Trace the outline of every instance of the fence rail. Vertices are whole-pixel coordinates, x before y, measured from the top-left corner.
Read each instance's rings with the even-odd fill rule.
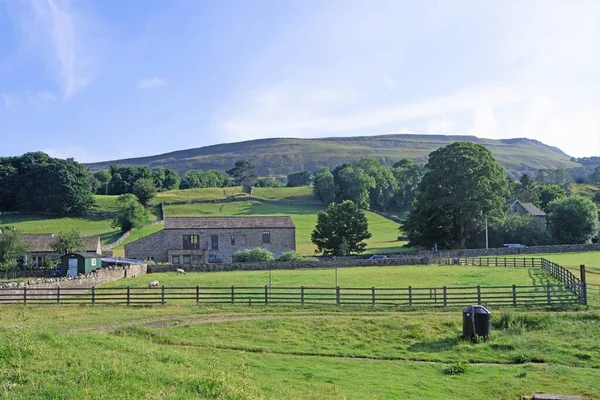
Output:
[[[348,305],[426,307],[455,307],[473,304],[482,304],[490,306],[561,305],[580,304],[581,298],[570,286],[561,284],[532,286],[517,286],[429,287],[381,288],[303,287],[248,287],[244,286],[210,287],[193,286],[189,287],[161,287],[152,289],[137,287],[103,288],[68,288],[40,289],[22,288],[0,289],[0,303],[47,304],[120,304],[133,305],[178,303],[268,305],[273,304],[296,305]]]
[[[439,265],[466,265],[485,266],[508,267],[538,268],[543,266],[543,259],[538,257],[492,257],[455,257],[453,258],[443,257],[438,260]]]

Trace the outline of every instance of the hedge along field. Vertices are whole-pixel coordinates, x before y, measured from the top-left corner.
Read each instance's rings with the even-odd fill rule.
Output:
[[[338,269],[338,286],[345,287],[407,287],[478,286],[542,285],[557,282],[540,268],[519,268],[456,266],[402,266],[398,267],[358,267]],[[175,273],[154,273],[140,276],[136,278],[126,278],[103,285],[103,287],[146,287],[150,281],[157,280],[164,286],[219,286],[224,287],[233,286],[264,286],[269,284],[269,271],[232,271],[223,272],[189,273],[185,275],[179,275]],[[302,286],[335,287],[335,269],[301,269],[299,270],[272,270],[273,287],[298,287]]]
[[[493,337],[486,342],[473,343],[460,339],[461,315],[455,312],[407,312],[306,309],[278,307],[223,307],[167,306],[155,307],[5,306],[0,319],[0,393],[8,398],[46,399],[115,398],[176,399],[216,398],[239,399],[463,399],[511,399],[537,392],[549,392],[594,397],[600,392],[598,348],[600,314],[588,311],[551,313],[531,311],[496,312],[493,316]],[[447,370],[460,371],[453,376]]]
[[[172,205],[164,206],[166,216],[233,216],[290,215],[296,227],[296,243],[298,252],[307,255],[313,255],[316,248],[311,242],[310,236],[316,225],[318,212],[322,211],[323,207],[313,206],[298,206],[266,204],[254,201],[242,201],[244,202]],[[367,253],[388,252],[392,251],[398,252],[411,250],[402,246],[407,242],[396,241],[400,231],[397,223],[371,212],[366,211],[366,215],[368,219],[369,227],[372,237],[366,241],[367,245]]]

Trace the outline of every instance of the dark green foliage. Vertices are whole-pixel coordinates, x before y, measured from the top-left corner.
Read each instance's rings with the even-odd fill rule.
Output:
[[[551,316],[529,315],[520,314],[508,312],[505,312],[492,320],[493,328],[499,330],[509,330],[516,334],[522,334],[523,332],[530,331],[541,330],[551,326],[554,321]]]
[[[4,270],[14,268],[17,264],[17,258],[24,255],[29,251],[28,246],[23,237],[23,233],[21,231],[7,227],[0,227],[0,270]]]
[[[96,191],[97,194],[108,194],[108,185],[111,180],[112,176],[109,170],[103,170],[95,173],[94,172],[94,177],[99,183],[99,185]]]
[[[533,218],[529,216],[522,216],[515,214],[509,214],[503,219],[499,228],[497,228],[499,235],[502,239],[502,243],[495,244],[499,246],[505,243],[520,243],[529,246],[549,245],[552,244],[552,236],[545,226],[542,226],[540,222],[537,218]]]
[[[228,187],[230,183],[229,178],[219,171],[191,171],[184,174],[180,184],[180,189],[199,188],[222,187]]]
[[[162,167],[158,167],[152,170],[152,178],[154,185],[157,190],[171,190],[178,189],[180,184],[181,179],[178,174],[174,171],[170,169]]]
[[[274,255],[269,251],[263,248],[254,248],[252,249],[247,249],[240,251],[236,252],[233,256],[233,262],[270,262],[275,260]]]
[[[580,196],[573,196],[554,200],[548,206],[549,211],[548,220],[552,235],[556,242],[562,244],[577,244],[589,242],[590,238],[598,233],[598,208],[590,199]]]
[[[147,206],[152,199],[156,196],[156,189],[152,180],[150,179],[140,179],[136,181],[132,189],[132,193],[137,197],[139,201],[143,206]]]
[[[366,173],[363,169],[357,166],[345,164],[336,168],[333,173],[334,180],[336,191],[336,201],[341,202],[345,200],[349,200],[356,204],[359,208],[368,209],[370,204],[370,194],[371,190],[376,188],[376,182],[374,178]]]
[[[539,201],[539,205],[542,210],[547,211],[548,205],[551,202],[556,199],[563,198],[567,196],[566,192],[558,185],[542,185],[536,187],[538,195]]]
[[[503,213],[503,207],[507,193],[507,187],[504,168],[496,162],[489,151],[480,145],[464,142],[457,142],[431,153],[426,171],[420,183],[415,203],[403,227],[410,239],[411,244],[431,247],[436,243],[441,247],[454,247],[465,248],[470,235],[474,232],[483,231],[484,218],[500,218]]]
[[[287,186],[290,187],[307,186],[311,184],[312,180],[312,174],[308,171],[302,171],[298,172],[295,172],[287,175]]]
[[[400,210],[409,210],[413,202],[416,197],[418,186],[424,174],[425,169],[423,164],[417,164],[408,159],[404,159],[394,164],[393,173],[396,179],[398,188],[394,196],[393,202]]]
[[[534,182],[528,174],[523,174],[520,179],[518,183],[515,184],[513,197],[517,199],[522,202],[531,203],[537,206],[540,205],[538,192],[536,186]]]
[[[569,175],[567,171],[563,169],[540,169],[535,179],[538,184],[543,185],[559,185],[567,194],[571,193],[570,185],[574,182],[573,178]]]
[[[255,186],[258,187],[283,187],[284,185],[280,182],[270,177],[264,177],[266,178],[261,178],[256,181]]]
[[[111,180],[109,184],[109,194],[114,195],[118,195],[128,193],[133,193],[133,188],[136,182],[141,179],[153,179],[153,173],[147,166],[123,166],[113,165],[110,166]]]
[[[357,207],[352,201],[347,200],[337,204],[330,204],[326,210],[318,214],[317,224],[311,235],[311,240],[317,247],[317,252],[326,255],[330,255],[341,256],[353,254],[359,254],[363,252],[366,246],[364,240],[370,238],[371,234],[368,230],[368,222],[364,212]]]
[[[141,205],[133,194],[125,194],[118,197],[119,208],[116,215],[114,216],[112,224],[114,228],[120,228],[122,232],[125,232],[132,229],[138,229],[149,223],[149,214],[145,208]]]
[[[73,229],[68,232],[60,232],[55,242],[52,247],[57,253],[61,254],[65,254],[83,251],[85,250],[85,246],[80,233],[77,229]]]
[[[329,204],[335,200],[335,187],[334,180],[333,176],[331,172],[328,168],[323,168],[322,170],[315,172],[314,177],[313,192],[314,196],[324,204]]]
[[[389,167],[381,165],[377,160],[370,158],[364,158],[355,163],[355,166],[363,171],[374,180],[375,184],[369,191],[369,204],[371,209],[382,210],[386,210],[392,201],[398,189],[398,183],[393,173]]]
[[[253,184],[257,177],[255,165],[245,160],[238,160],[232,169],[226,171],[233,179],[237,185],[246,184]]]
[[[304,257],[294,251],[289,251],[281,254],[277,259],[277,261],[283,261],[294,262],[303,261]]]
[[[0,208],[5,209],[32,212],[44,212],[60,214],[83,215],[87,213],[93,204],[93,184],[95,180],[87,169],[71,159],[67,160],[55,159],[41,152],[28,153],[20,157],[0,158]]]
[[[594,169],[594,170],[591,176],[590,177],[590,182],[595,185],[599,187],[600,187],[600,165]]]

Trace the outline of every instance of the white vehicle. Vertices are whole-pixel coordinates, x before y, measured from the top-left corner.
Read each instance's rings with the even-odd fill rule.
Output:
[[[504,244],[504,247],[511,248],[527,248],[527,246],[523,244]]]

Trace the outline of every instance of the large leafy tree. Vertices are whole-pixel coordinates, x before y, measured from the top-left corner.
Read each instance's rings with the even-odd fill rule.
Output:
[[[157,191],[152,180],[150,179],[141,179],[136,181],[132,189],[132,193],[137,197],[139,201],[143,206],[147,206],[152,199],[156,196]]]
[[[546,211],[549,205],[553,200],[566,197],[566,192],[558,185],[542,185],[536,187],[537,192],[539,200],[539,204],[542,210]]]
[[[206,171],[189,171],[184,174],[181,180],[180,187],[181,189],[196,188],[223,187],[229,186],[229,178],[219,171],[211,170]]]
[[[23,237],[23,233],[18,230],[8,227],[0,227],[0,270],[4,270],[14,268],[17,264],[17,258],[24,255],[29,251],[28,246]]]
[[[138,201],[136,197],[132,194],[123,194],[117,200],[119,205],[118,210],[113,219],[112,226],[116,228],[120,228],[123,233],[132,229],[138,229],[149,223],[149,213]]]
[[[311,235],[311,240],[317,247],[317,252],[327,255],[343,256],[353,254],[359,254],[363,252],[366,246],[364,240],[370,238],[371,234],[368,230],[368,222],[364,212],[357,207],[352,201],[347,200],[337,204],[330,204],[326,210],[318,214],[317,224]]]
[[[350,200],[356,204],[360,208],[368,209],[370,205],[370,194],[371,190],[376,188],[376,182],[374,178],[368,174],[360,167],[352,165],[345,164],[336,168],[333,173],[336,192],[336,201],[341,202],[345,200]]]
[[[146,166],[120,166],[114,165],[110,167],[111,179],[109,186],[109,194],[118,195],[126,193],[133,193],[133,188],[136,182],[141,179],[149,179],[153,180],[153,172]]]
[[[53,243],[52,247],[57,253],[64,254],[72,253],[81,251],[85,250],[85,245],[79,231],[75,229],[70,230],[72,231],[64,232],[60,232],[56,239],[55,243]]]
[[[168,168],[165,168],[165,174],[162,186],[162,189],[167,190],[171,190],[178,189],[180,185],[181,179],[180,177],[175,171]]]
[[[598,208],[593,201],[585,197],[579,196],[574,196],[556,199],[548,205],[549,212],[548,219],[552,235],[556,242],[563,244],[575,244],[586,243],[590,238],[598,233]]]
[[[396,179],[398,188],[394,196],[393,203],[402,210],[406,210],[410,209],[417,193],[418,186],[424,174],[425,169],[423,164],[417,164],[410,160],[404,159],[393,165],[393,173]]]
[[[314,173],[313,194],[318,200],[327,205],[335,201],[335,187],[333,174],[331,172],[328,168],[324,168]]]
[[[372,158],[363,158],[356,163],[355,162],[355,167],[360,168],[364,173],[373,178],[375,185],[369,191],[369,204],[371,209],[382,210],[387,209],[398,189],[398,184],[395,176],[390,168],[382,165],[376,160]]]
[[[312,174],[308,171],[301,171],[297,172],[291,173],[287,175],[287,186],[290,187],[307,186],[311,184],[312,180]]]
[[[232,169],[226,171],[228,175],[229,175],[234,179],[235,183],[239,185],[244,184],[253,184],[257,177],[255,165],[251,163],[246,160],[238,160]]]
[[[518,182],[515,186],[514,191],[514,197],[523,202],[530,203],[534,204],[538,206],[540,205],[539,197],[536,185],[532,178],[527,174],[523,174]]]
[[[507,188],[504,169],[493,157],[490,151],[480,145],[464,142],[457,142],[430,153],[425,173],[420,183],[414,207],[409,214],[403,228],[408,235],[412,244],[430,247],[435,243],[446,246],[464,248],[471,233],[479,230],[483,225],[485,217],[498,218],[502,215],[503,205],[506,200]]]
[[[99,194],[108,194],[108,185],[111,180],[112,177],[110,171],[106,170],[102,170],[95,173],[94,174],[95,179],[99,182],[99,186],[97,192]]]

